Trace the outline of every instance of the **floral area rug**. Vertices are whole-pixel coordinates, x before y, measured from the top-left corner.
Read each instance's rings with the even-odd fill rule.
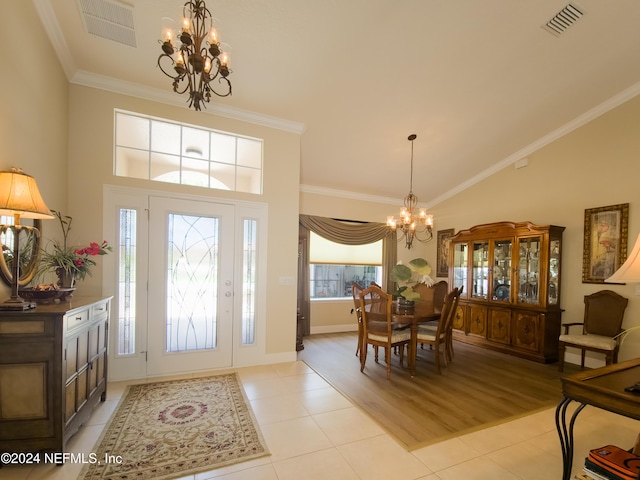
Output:
[[[205,471],[263,456],[269,453],[236,373],[199,378],[135,385],[129,387],[117,409],[92,452],[96,462],[85,466],[79,477],[83,480],[128,479],[149,480],[170,479]]]

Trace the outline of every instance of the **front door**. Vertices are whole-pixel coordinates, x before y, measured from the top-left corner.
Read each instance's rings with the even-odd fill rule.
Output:
[[[149,259],[147,341],[147,375],[156,375],[232,366],[233,299],[234,219],[234,207],[230,205],[162,197],[149,197]]]

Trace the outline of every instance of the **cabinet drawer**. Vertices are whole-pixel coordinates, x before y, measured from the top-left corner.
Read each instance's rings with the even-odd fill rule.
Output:
[[[87,307],[87,309],[79,310],[66,316],[65,319],[66,326],[66,330],[69,331],[85,326],[88,322],[90,317],[90,311]]]
[[[101,319],[104,317],[108,317],[109,313],[109,304],[108,300],[103,302],[99,302],[91,306],[91,318],[96,319],[100,318]]]

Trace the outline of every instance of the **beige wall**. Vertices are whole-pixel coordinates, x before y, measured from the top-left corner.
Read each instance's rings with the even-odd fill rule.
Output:
[[[562,291],[563,322],[581,321],[583,314],[583,296],[605,288],[613,290],[629,299],[623,328],[640,325],[640,300],[634,285],[602,285],[582,283],[582,250],[584,209],[624,203],[630,203],[629,230],[629,251],[640,231],[640,194],[637,186],[640,173],[640,95],[528,156],[528,167],[516,170],[512,165],[431,209],[435,216],[435,230],[453,228],[457,231],[474,225],[498,221],[531,221],[535,223],[565,226],[563,252]],[[333,205],[337,212],[350,218],[374,221],[385,221],[388,205],[359,205],[350,209],[350,201],[334,199],[332,203],[316,195],[301,194],[301,213],[337,216],[322,205]],[[640,357],[640,331],[631,333],[622,345],[620,359]],[[320,327],[335,322],[336,311],[327,311],[332,318],[312,317],[313,326]],[[424,251],[425,258],[433,265],[436,259],[436,244],[432,241]],[[342,318],[345,322],[350,315],[344,314]],[[420,178],[414,181],[420,185]]]
[[[6,170],[12,167],[22,168],[24,172],[35,177],[44,200],[51,209],[55,205],[66,208],[67,196],[66,182],[67,170],[68,112],[69,89],[67,80],[40,22],[31,1],[1,1],[0,6],[0,18],[7,19],[0,30],[0,63],[2,83],[0,90],[0,170]],[[43,221],[43,232],[45,236],[53,232],[56,226],[50,221]],[[9,290],[3,283],[0,289],[0,297],[10,296]]]

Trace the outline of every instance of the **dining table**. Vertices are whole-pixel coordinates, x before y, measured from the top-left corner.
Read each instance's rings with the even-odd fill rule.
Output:
[[[420,324],[439,321],[441,312],[417,310],[411,311],[402,309],[394,302],[392,309],[392,322],[398,325],[406,325],[411,329],[408,356],[408,367],[411,377],[416,376],[417,339],[418,329]]]

